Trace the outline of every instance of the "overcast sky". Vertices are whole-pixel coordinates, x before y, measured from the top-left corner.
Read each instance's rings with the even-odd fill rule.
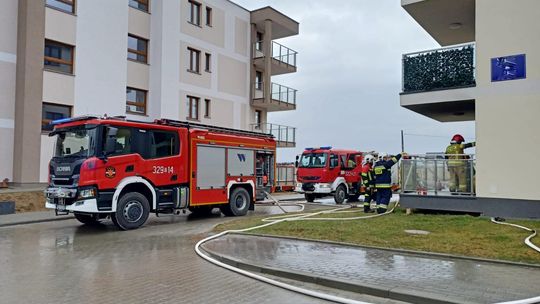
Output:
[[[469,141],[475,140],[474,123],[441,123],[399,106],[399,95],[401,88],[401,55],[407,53],[441,47],[401,8],[400,0],[345,0],[339,1],[317,0],[233,0],[237,3],[251,10],[270,5],[300,23],[300,35],[278,40],[284,45],[297,51],[298,73],[273,77],[272,81],[298,90],[296,111],[269,113],[268,122],[297,127],[296,148],[278,150],[278,161],[293,161],[295,155],[301,153],[305,147],[330,145],[337,148],[351,148],[367,151],[374,150],[397,154],[401,149],[400,130],[404,130],[406,134],[430,135],[428,136],[405,135],[405,150],[409,153],[439,152],[445,149],[454,133],[460,133]]]

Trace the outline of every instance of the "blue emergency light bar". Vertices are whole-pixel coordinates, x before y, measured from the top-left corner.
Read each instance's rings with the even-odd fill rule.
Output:
[[[330,146],[322,146],[324,147],[310,148],[312,147],[308,148],[306,148],[304,149],[308,151],[315,150],[330,150],[333,148]]]
[[[83,120],[94,119],[98,117],[92,116],[77,116],[79,117],[74,117],[70,118],[70,117],[54,120],[49,124],[51,125],[56,125],[71,122]]]

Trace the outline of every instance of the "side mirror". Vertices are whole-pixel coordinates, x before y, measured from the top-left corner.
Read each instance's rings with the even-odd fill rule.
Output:
[[[107,127],[107,132],[105,144],[104,151],[103,150],[105,156],[112,154],[116,152],[116,140],[118,129],[113,127]]]

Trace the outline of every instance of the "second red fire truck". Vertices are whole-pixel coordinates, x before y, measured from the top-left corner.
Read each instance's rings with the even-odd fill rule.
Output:
[[[217,206],[227,216],[241,216],[253,209],[256,196],[262,196],[262,190],[270,192],[274,181],[276,143],[272,135],[169,120],[157,120],[153,123],[132,121],[116,118],[79,117],[56,121],[54,131],[49,135],[57,137],[54,155],[49,166],[49,186],[46,190],[46,207],[56,210],[57,214],[73,213],[78,220],[84,223],[95,223],[109,216],[121,230],[136,229],[145,223],[150,213],[173,213],[187,209],[196,213],[207,213]]]
[[[359,151],[331,149],[333,147],[322,147],[318,148],[307,148],[298,159],[297,180],[297,184],[295,188],[295,192],[304,193],[307,201],[312,202],[317,198],[328,196],[333,196],[336,203],[341,204],[347,199],[353,201],[358,199],[360,195],[361,183],[361,166],[363,158],[363,153]]]

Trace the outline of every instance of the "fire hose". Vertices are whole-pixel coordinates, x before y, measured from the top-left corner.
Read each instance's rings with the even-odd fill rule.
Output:
[[[202,258],[213,264],[240,274],[281,288],[313,297],[338,303],[351,304],[372,304],[372,303],[355,300],[328,294],[296,286],[282,282],[238,268],[222,262],[206,254],[200,247],[205,243],[231,233],[247,232],[284,222],[301,221],[306,221],[310,220],[317,221],[331,221],[358,220],[374,218],[393,213],[394,209],[400,204],[397,201],[392,208],[385,213],[362,216],[341,218],[325,217],[314,217],[325,214],[331,214],[354,213],[359,211],[351,210],[347,210],[355,207],[354,205],[346,206],[332,209],[309,213],[301,213],[305,208],[306,202],[300,203],[292,203],[284,204],[273,198],[270,194],[266,193],[276,205],[285,213],[295,213],[278,216],[275,216],[262,219],[265,223],[260,225],[243,229],[227,230],[200,240],[195,246],[196,253]],[[530,241],[536,235],[536,231],[526,227],[514,224],[500,222],[492,218],[493,223],[507,225],[533,232],[524,242],[529,246],[540,253],[540,249]],[[540,296],[532,298],[496,303],[497,304],[529,304],[540,303]],[[296,206],[301,209],[291,212],[287,211],[282,206]],[[310,203],[310,205],[320,205],[322,204]]]

